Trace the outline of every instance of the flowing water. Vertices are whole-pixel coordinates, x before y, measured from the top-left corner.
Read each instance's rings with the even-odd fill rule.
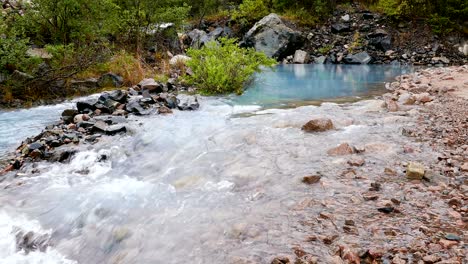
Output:
[[[291,251],[291,245],[307,237],[307,228],[303,223],[307,214],[314,214],[332,199],[335,203],[330,208],[341,208],[350,200],[354,186],[348,186],[338,180],[340,160],[326,155],[326,151],[344,141],[357,145],[373,147],[378,153],[366,152],[366,160],[377,165],[384,165],[401,155],[397,147],[404,143],[398,130],[411,120],[406,118],[390,119],[381,113],[381,102],[373,100],[341,105],[328,103],[284,109],[277,109],[292,102],[323,100],[339,97],[366,96],[382,89],[383,83],[400,74],[399,69],[389,67],[359,66],[350,67],[297,65],[280,67],[274,72],[268,72],[244,95],[238,98],[200,98],[200,111],[180,112],[165,116],[131,117],[127,124],[131,131],[124,136],[106,137],[95,145],[83,144],[77,147],[80,151],[69,164],[39,163],[25,171],[22,177],[0,182],[0,263],[235,263],[242,258],[265,263],[278,253]],[[40,127],[57,119],[61,110],[69,104],[0,113],[0,150],[9,149],[23,138],[38,133]],[[50,247],[44,252],[36,251],[28,254],[16,250],[15,230],[30,231],[50,237]],[[303,124],[314,117],[327,117],[332,119],[337,127],[334,131],[317,134],[305,134],[300,129]],[[301,183],[301,177],[318,172],[323,172],[322,187],[311,188]],[[305,212],[298,209],[304,199],[316,201],[317,207]],[[315,249],[316,255],[325,256],[331,254],[323,249]]]

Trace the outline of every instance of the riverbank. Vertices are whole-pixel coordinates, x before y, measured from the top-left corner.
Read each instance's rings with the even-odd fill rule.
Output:
[[[95,263],[99,261],[130,263],[158,262],[181,263],[190,255],[195,263],[368,263],[376,262],[405,263],[463,263],[466,252],[467,235],[466,228],[466,97],[468,67],[428,69],[400,77],[401,81],[387,85],[391,92],[380,99],[341,104],[324,103],[320,106],[305,106],[292,109],[261,109],[255,106],[232,106],[213,98],[201,98],[199,111],[176,111],[171,115],[130,116],[124,125],[128,132],[111,137],[105,135],[93,144],[82,142],[75,146],[77,153],[66,163],[37,161],[7,174],[0,183],[2,208],[15,217],[25,215],[40,222],[43,227],[33,240],[16,239],[23,247],[36,248],[38,243],[81,263]],[[324,132],[307,132],[315,129],[313,123],[303,128],[312,119],[326,119],[330,121],[317,126]],[[25,234],[30,231],[27,226],[18,228]],[[158,230],[156,234],[148,235],[148,230]]]

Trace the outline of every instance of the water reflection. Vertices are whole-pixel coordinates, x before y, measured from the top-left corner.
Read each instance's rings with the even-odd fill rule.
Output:
[[[276,106],[293,102],[302,101],[321,100],[357,96],[362,97],[384,93],[385,89],[383,84],[388,81],[392,81],[397,75],[413,72],[413,68],[387,65],[340,65],[318,64],[311,64],[309,65],[282,65],[278,66],[273,70],[268,70],[263,72],[257,76],[256,80],[242,96],[232,98],[233,102],[240,104],[258,104],[264,106]]]

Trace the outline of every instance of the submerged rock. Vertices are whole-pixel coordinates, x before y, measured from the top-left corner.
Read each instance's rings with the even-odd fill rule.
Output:
[[[423,165],[419,163],[414,162],[410,162],[407,167],[406,174],[408,179],[413,180],[420,180],[424,177],[425,173],[425,169]]]
[[[188,110],[191,111],[196,110],[199,108],[199,104],[198,100],[196,96],[184,96],[176,99],[180,100],[179,101],[177,105],[178,109],[184,111]]]
[[[302,182],[306,184],[314,184],[319,182],[321,178],[321,176],[319,175],[309,175],[311,176],[307,176],[303,177]]]
[[[355,153],[356,153],[356,149],[348,144],[349,143],[343,143],[338,146],[327,151],[327,154],[331,156],[335,156],[348,155]]]
[[[319,119],[315,119],[311,120],[305,124],[302,128],[303,131],[308,132],[323,132],[329,130],[334,129],[334,126],[331,120],[329,119],[321,118],[317,118]]]

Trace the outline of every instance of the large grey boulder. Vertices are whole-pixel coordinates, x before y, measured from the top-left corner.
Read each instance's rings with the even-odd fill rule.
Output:
[[[345,63],[350,64],[368,64],[372,61],[372,57],[366,52],[359,52],[361,53],[351,54],[347,55],[344,59]]]
[[[253,47],[258,51],[264,52],[269,57],[276,58],[280,60],[289,55],[293,54],[296,49],[301,46],[303,41],[301,37],[301,33],[286,26],[277,14],[270,14],[259,21],[250,29],[244,37],[243,45],[249,47]]]
[[[204,41],[206,41],[206,37],[207,33],[203,31],[198,29],[195,29],[187,33],[187,44],[191,46],[189,47],[196,48],[200,48],[203,44]]]
[[[210,41],[220,39],[218,38],[225,37],[231,37],[234,35],[232,30],[228,27],[217,27],[212,31],[208,33],[204,31],[197,29],[195,29],[186,34],[186,37],[184,43],[189,46],[193,48],[200,48]]]
[[[371,45],[380,50],[385,51],[391,50],[392,46],[392,39],[389,33],[383,29],[378,29],[373,32],[368,34],[367,36],[369,40],[369,45]]]

